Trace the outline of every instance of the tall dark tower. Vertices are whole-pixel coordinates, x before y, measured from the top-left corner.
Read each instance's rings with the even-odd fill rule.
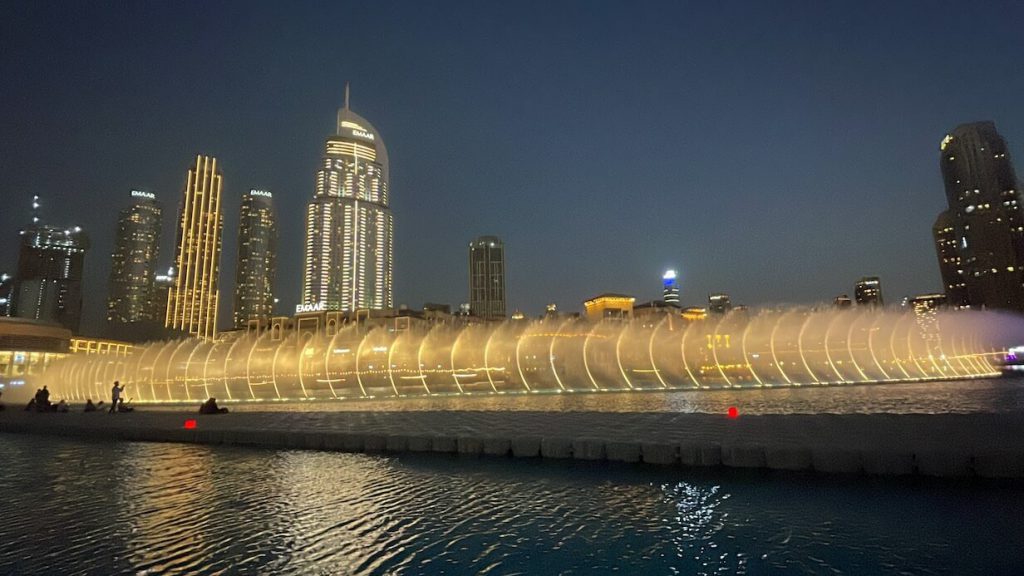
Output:
[[[506,315],[505,271],[504,247],[502,241],[494,236],[481,236],[469,244],[469,268],[470,310],[473,315],[481,318],[493,320],[504,319]]]
[[[20,231],[20,249],[17,271],[14,279],[12,316],[58,322],[74,332],[78,331],[81,319],[83,291],[82,286],[85,253],[90,244],[88,237],[78,226],[68,229],[42,224],[34,211],[32,226]],[[33,210],[39,210],[39,198],[33,197]]]
[[[163,322],[164,317],[155,315],[155,279],[161,232],[162,210],[153,193],[136,190],[131,190],[132,204],[120,212],[109,280],[109,294],[107,312],[107,320],[115,330],[121,325],[145,322]]]
[[[274,284],[276,271],[277,229],[271,191],[253,189],[243,196],[240,213],[238,252],[233,322],[236,328],[244,328],[250,320],[267,320],[273,315],[274,299]]]
[[[940,146],[940,163],[953,231],[966,289],[966,299],[971,307],[999,308],[1024,312],[1024,216],[1021,212],[1022,199],[1005,141],[998,133],[993,122],[978,122],[959,126],[944,138]],[[947,293],[950,301],[955,302],[955,295]]]
[[[949,305],[955,308],[960,308],[969,306],[966,287],[954,223],[947,209],[938,216],[932,230],[945,294]]]

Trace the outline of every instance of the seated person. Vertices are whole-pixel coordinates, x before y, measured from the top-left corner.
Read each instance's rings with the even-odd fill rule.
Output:
[[[221,408],[217,406],[216,398],[211,397],[205,402],[200,406],[199,413],[202,414],[219,414],[228,413],[228,408]]]
[[[36,405],[36,399],[32,397],[25,408],[25,411],[35,411],[37,410]]]
[[[59,403],[55,406],[55,411],[59,413],[69,413],[69,407],[65,400],[66,399],[61,399]]]
[[[91,398],[86,400],[88,401],[87,402],[84,409],[84,412],[95,412],[98,410],[96,405],[92,402]]]
[[[118,412],[125,413],[134,412],[134,407],[128,404],[122,399],[119,403],[117,409]]]

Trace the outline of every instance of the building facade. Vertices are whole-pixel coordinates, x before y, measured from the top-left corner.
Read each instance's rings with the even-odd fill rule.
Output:
[[[223,219],[221,208],[222,175],[214,157],[198,155],[193,167],[189,169],[181,206],[177,239],[175,266],[176,273],[174,286],[169,289],[165,322],[166,328],[183,332],[205,339],[215,338],[219,295],[219,278]]]
[[[939,214],[932,228],[933,238],[937,254],[944,292],[950,305],[956,308],[962,308],[969,307],[969,301],[967,292],[963,266],[961,260],[955,226],[949,211],[945,210]]]
[[[317,174],[313,199],[307,207],[301,306],[333,310],[385,309],[393,307],[392,279],[393,267],[393,221],[389,201],[389,165],[386,147],[378,131],[366,120],[350,110],[347,86],[344,107],[338,111],[335,134],[326,139],[324,156]]]
[[[865,305],[882,306],[884,302],[882,295],[882,291],[879,277],[863,277],[855,284],[854,295],[854,299],[858,305]]]
[[[115,325],[132,324],[143,322],[163,321],[163,317],[155,315],[155,281],[162,222],[162,207],[151,192],[132,190],[131,194],[132,204],[120,212],[108,286],[107,322]]]
[[[276,273],[276,257],[278,234],[271,192],[263,190],[251,190],[243,196],[240,212],[238,251],[233,321],[235,328],[244,328],[250,320],[266,321],[274,314],[274,288]]]
[[[944,138],[940,145],[940,164],[948,206],[948,223],[958,258],[966,297],[950,288],[945,271],[943,277],[949,301],[954,304],[964,300],[972,307],[1006,309],[1024,312],[1024,216],[1021,212],[1022,199],[1005,140],[1000,136],[993,122],[977,122],[959,126]],[[944,254],[936,241],[941,266]]]
[[[677,275],[675,270],[667,270],[663,276],[663,302],[670,306],[679,307],[680,303],[679,296],[679,289],[677,281]]]
[[[13,298],[13,277],[3,272],[0,276],[0,317],[9,317]]]
[[[715,293],[708,296],[708,311],[713,314],[725,314],[732,309],[731,297],[725,293]]]
[[[503,242],[495,236],[481,236],[469,244],[469,301],[471,314],[480,318],[497,320],[506,318],[506,278],[505,255]]]
[[[32,226],[20,231],[20,246],[18,264],[12,288],[13,294],[10,316],[55,322],[74,332],[79,330],[82,310],[84,259],[90,244],[88,236],[78,227],[64,228],[42,224],[34,213]],[[34,196],[33,209],[39,209],[39,198]]]

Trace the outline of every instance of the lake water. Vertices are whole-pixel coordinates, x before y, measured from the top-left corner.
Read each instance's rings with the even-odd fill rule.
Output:
[[[4,501],[0,532],[0,574],[211,574],[234,573],[293,574],[728,574],[1024,574],[1024,485],[849,479],[796,474],[723,472],[575,462],[451,457],[437,455],[398,457],[143,443],[107,443],[0,434],[0,492]]]

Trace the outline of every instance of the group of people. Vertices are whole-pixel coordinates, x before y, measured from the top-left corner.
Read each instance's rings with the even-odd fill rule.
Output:
[[[49,399],[50,393],[45,385],[36,392],[26,407],[24,411],[69,413],[69,406],[63,398],[56,404],[51,403]],[[122,396],[125,387],[115,380],[111,393],[111,402],[108,413],[112,414],[120,412],[133,412],[133,408],[125,403]],[[101,400],[98,404],[88,398],[83,412],[95,412],[105,403]]]
[[[43,388],[37,390],[33,398],[30,400],[25,409],[26,411],[45,412],[53,412],[66,413],[70,410],[66,401],[62,399],[56,404],[49,402],[50,393],[46,386],[41,387]]]

